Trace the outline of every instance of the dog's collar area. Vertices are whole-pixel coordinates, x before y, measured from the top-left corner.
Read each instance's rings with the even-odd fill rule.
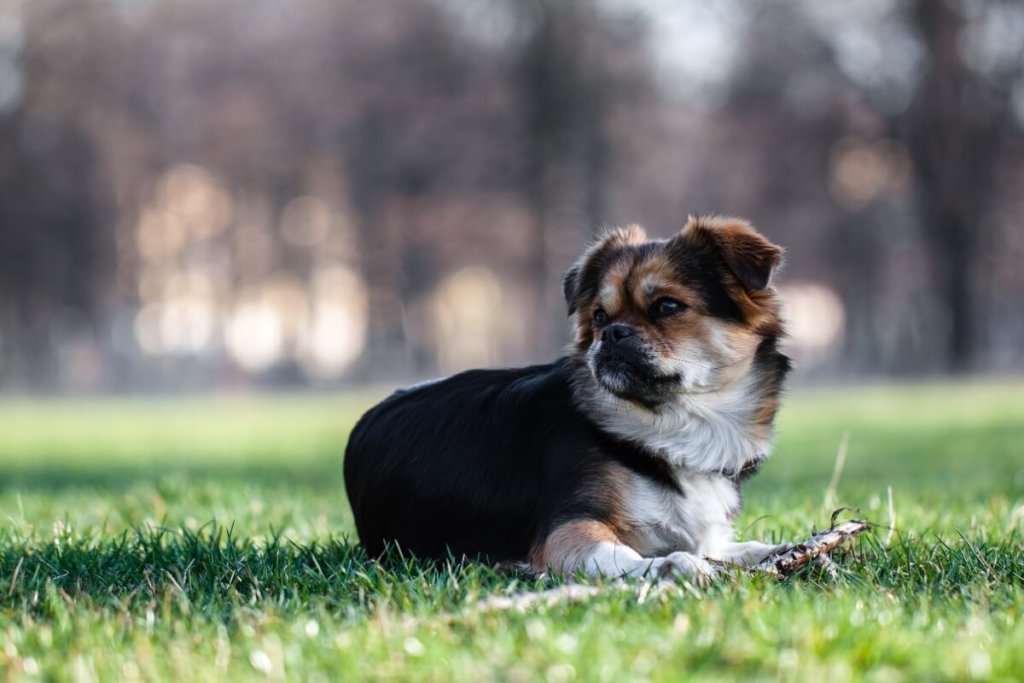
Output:
[[[659,482],[678,493],[683,493],[679,481],[688,474],[700,476],[718,476],[740,484],[758,472],[767,457],[763,452],[745,462],[739,469],[733,470],[711,469],[673,463],[670,454],[664,449],[655,451],[636,441],[623,439],[598,427],[598,432],[610,455],[633,471]]]
[[[622,439],[598,427],[597,432],[606,449],[607,453],[627,468],[663,484],[678,493],[682,492],[677,476],[677,471],[662,453],[652,452],[642,444],[632,441]]]
[[[742,466],[737,469],[703,468],[686,464],[671,464],[669,452],[663,450],[654,457],[665,462],[673,476],[677,476],[682,473],[689,473],[706,476],[720,476],[741,483],[758,472],[768,455],[763,453],[747,460]]]

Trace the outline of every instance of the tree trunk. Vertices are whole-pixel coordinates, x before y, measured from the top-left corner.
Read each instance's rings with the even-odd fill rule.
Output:
[[[994,173],[1009,109],[1005,96],[990,86],[981,75],[972,72],[962,60],[958,42],[965,20],[947,2],[939,0],[916,0],[913,18],[926,50],[925,73],[907,118],[907,138],[918,186],[918,199],[934,289],[948,311],[949,331],[945,339],[947,371],[962,372],[974,369],[979,345],[978,301],[975,271],[985,240],[986,214],[992,202]]]

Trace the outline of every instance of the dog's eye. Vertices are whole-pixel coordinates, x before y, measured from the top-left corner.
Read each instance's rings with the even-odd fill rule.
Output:
[[[656,318],[661,318],[677,314],[682,312],[686,309],[686,305],[679,301],[668,297],[663,297],[654,302],[651,308],[651,317]]]
[[[606,324],[608,316],[606,312],[603,309],[599,308],[593,313],[593,320],[594,324],[598,326],[602,326]]]

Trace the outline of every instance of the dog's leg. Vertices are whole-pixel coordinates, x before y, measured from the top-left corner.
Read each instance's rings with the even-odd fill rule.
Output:
[[[593,520],[579,520],[563,524],[554,530],[532,554],[533,566],[539,570],[551,570],[563,573],[570,573],[581,570],[590,576],[652,578],[675,576],[691,577],[703,581],[710,579],[716,574],[716,569],[708,562],[690,553],[684,552],[675,552],[663,557],[646,558],[621,541],[609,526]]]
[[[715,559],[744,566],[753,566],[774,554],[783,552],[794,546],[790,542],[776,545],[763,543],[756,541],[732,542],[725,544]]]

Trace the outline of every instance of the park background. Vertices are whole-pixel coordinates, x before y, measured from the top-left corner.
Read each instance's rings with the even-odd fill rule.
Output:
[[[0,0],[0,682],[142,680],[606,680],[1018,680],[1024,668],[1024,129],[1024,2],[1006,0]],[[835,509],[877,525],[837,559],[836,577],[807,572],[787,580],[733,574],[702,590],[684,582],[658,587],[582,579],[584,600],[561,599],[566,578],[500,573],[478,562],[433,565],[393,554],[378,563],[358,546],[342,482],[342,457],[350,429],[363,411],[396,386],[465,369],[551,360],[569,338],[560,276],[601,227],[636,222],[665,238],[701,211],[740,215],[787,249],[787,265],[775,280],[785,301],[796,370],[781,407],[774,455],[746,487],[736,528],[740,539],[796,540],[828,525]]]
[[[661,238],[679,230],[691,212],[743,215],[789,252],[779,283],[787,299],[798,380],[1019,372],[1024,364],[1024,327],[1019,294],[1024,284],[1024,7],[1010,0],[821,2],[714,0],[710,2],[385,0],[371,3],[318,0],[2,0],[0,9],[0,393],[153,393],[344,386],[432,377],[470,367],[550,360],[568,339],[560,276],[600,228],[637,222]]]

